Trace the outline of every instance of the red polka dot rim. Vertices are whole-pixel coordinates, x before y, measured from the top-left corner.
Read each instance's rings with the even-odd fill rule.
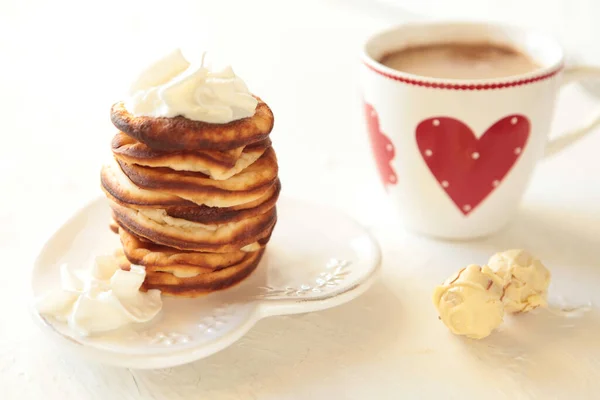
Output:
[[[520,86],[537,82],[551,78],[558,74],[563,68],[563,64],[551,71],[540,75],[511,81],[490,83],[473,84],[451,83],[428,81],[424,79],[417,79],[404,77],[383,71],[368,63],[364,62],[365,65],[371,70],[389,79],[403,83],[428,88],[452,90],[494,90]]]

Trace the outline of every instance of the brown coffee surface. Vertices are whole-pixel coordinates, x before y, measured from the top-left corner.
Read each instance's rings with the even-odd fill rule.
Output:
[[[515,49],[487,43],[473,44],[467,44],[451,43],[406,48],[386,54],[380,61],[384,65],[399,71],[427,77],[453,79],[485,79],[505,77],[522,74],[536,70],[540,67],[531,58]]]

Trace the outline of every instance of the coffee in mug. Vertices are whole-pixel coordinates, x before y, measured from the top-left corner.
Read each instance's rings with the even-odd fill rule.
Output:
[[[527,55],[513,48],[489,43],[447,43],[422,46],[408,47],[385,54],[379,62],[388,67],[401,72],[428,77],[452,79],[484,79],[506,77],[531,72],[541,67]]]

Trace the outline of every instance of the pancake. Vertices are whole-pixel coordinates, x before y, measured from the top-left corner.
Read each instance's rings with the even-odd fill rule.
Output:
[[[138,207],[158,208],[181,207],[185,210],[199,205],[193,202],[171,194],[161,193],[160,191],[143,189],[133,184],[123,172],[117,161],[113,159],[111,163],[102,167],[101,174],[101,186],[103,190],[108,197],[125,205],[132,205]],[[253,204],[259,204],[264,201],[275,192],[279,190],[280,185],[276,179],[272,185],[268,185],[264,187],[264,191],[256,191],[249,193],[232,192],[227,194],[221,193],[220,202],[220,208],[227,209],[239,209],[248,208]],[[203,200],[198,197],[197,200]],[[204,208],[212,208],[208,206]]]
[[[117,159],[126,163],[150,167],[167,167],[177,171],[201,172],[216,180],[224,180],[229,178],[243,170],[260,158],[265,151],[271,144],[269,138],[245,147],[223,152],[215,151],[183,151],[169,152],[154,150],[146,145],[123,133],[117,133],[112,141],[112,151]]]
[[[269,236],[276,222],[276,208],[274,207],[262,214],[239,221],[223,224],[208,225],[168,216],[164,210],[156,209],[137,209],[125,207],[109,200],[110,205],[113,210],[114,217],[118,224],[137,236],[158,244],[183,250],[224,253],[237,251],[241,249],[252,252],[251,247],[245,247]]]
[[[190,120],[181,116],[171,118],[137,117],[130,114],[126,109],[123,102],[113,104],[111,111],[111,120],[118,129],[153,149],[165,151],[194,150],[228,150],[233,149],[266,139],[273,128],[274,117],[269,107],[258,98],[259,102],[253,116],[223,124],[214,124]]]
[[[125,229],[120,228],[119,232],[124,254],[132,264],[145,266],[147,271],[162,272],[167,272],[181,276],[191,276],[210,272],[229,267],[242,261],[247,257],[249,253],[241,251],[229,253],[206,253],[185,251],[163,246],[147,241],[141,239],[132,234]]]
[[[166,272],[156,272],[150,271],[146,266],[146,278],[141,288],[142,291],[147,291],[151,289],[156,289],[160,290],[162,295],[181,297],[196,297],[203,296],[216,291],[226,289],[240,282],[246,278],[255,270],[263,256],[265,250],[261,250],[249,254],[242,261],[227,268],[204,274],[185,278],[177,277],[170,273]],[[122,249],[118,249],[115,254],[119,268],[128,271],[131,267],[131,263],[124,255]]]
[[[236,206],[222,208],[220,207],[209,207],[204,205],[178,206],[168,206],[164,208],[168,216],[179,218],[203,224],[221,224],[240,221],[247,218],[250,218],[263,213],[275,206],[277,200],[281,189],[281,185],[278,178],[274,185],[262,196],[254,201]]]
[[[230,267],[213,272],[188,278],[178,278],[171,274],[162,272],[147,272],[146,279],[142,286],[143,290],[157,289],[161,290],[161,294],[182,297],[197,297],[228,288],[240,282],[249,276],[257,267],[263,255],[264,249],[253,253],[240,263]]]
[[[167,272],[153,272],[146,269],[146,278],[140,290],[146,291],[152,289],[156,289],[161,290],[162,295],[181,297],[197,297],[205,295],[215,291],[226,289],[240,282],[249,276],[256,268],[260,262],[264,253],[264,248],[256,252],[250,253],[241,262],[226,268],[212,272],[185,278],[179,278]],[[115,253],[119,267],[124,270],[129,270],[132,263],[128,261],[120,248]]]
[[[160,192],[161,194],[179,197],[193,202],[200,205],[205,205],[213,207],[228,207],[250,202],[259,198],[269,190],[277,178],[278,168],[276,156],[273,149],[269,148],[257,161],[241,172],[224,181],[214,180],[203,174],[196,172],[176,171],[169,168],[150,168],[118,161],[121,169],[133,184],[143,189]]]
[[[103,167],[101,175],[102,190],[109,199],[123,206],[133,208],[141,208],[164,209],[169,216],[188,220],[204,224],[220,224],[237,221],[260,214],[273,207],[277,200],[281,189],[279,179],[260,197],[253,201],[229,207],[211,207],[204,205],[197,205],[186,200],[175,197],[171,198],[160,193],[137,188],[122,172],[116,163]]]
[[[170,206],[189,206],[194,205],[194,203],[176,196],[149,190],[145,190],[138,187],[131,182],[123,172],[114,158],[111,163],[102,167],[101,174],[101,186],[107,197],[115,199],[122,203],[143,207],[151,207],[164,208]]]
[[[264,251],[262,249],[256,252],[250,253],[240,262],[232,266],[212,272],[191,277],[181,278],[175,276],[169,273],[147,271],[147,275],[144,283],[146,287],[155,286],[181,288],[185,288],[204,289],[204,291],[212,291],[222,289],[230,286],[247,276],[256,266],[262,257]]]

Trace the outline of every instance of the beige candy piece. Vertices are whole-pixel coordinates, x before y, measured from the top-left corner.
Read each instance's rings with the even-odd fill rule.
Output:
[[[515,249],[498,253],[491,257],[488,263],[489,267],[499,276],[507,282],[504,295],[502,299],[507,312],[513,313],[526,312],[530,311],[540,306],[546,306],[547,291],[550,283],[551,274],[540,261],[525,250]]]
[[[433,302],[438,311],[440,318],[452,333],[475,339],[480,339],[486,337],[503,322],[504,308],[501,299],[505,282],[487,266],[469,265],[447,280],[443,285],[436,287],[433,296]]]

